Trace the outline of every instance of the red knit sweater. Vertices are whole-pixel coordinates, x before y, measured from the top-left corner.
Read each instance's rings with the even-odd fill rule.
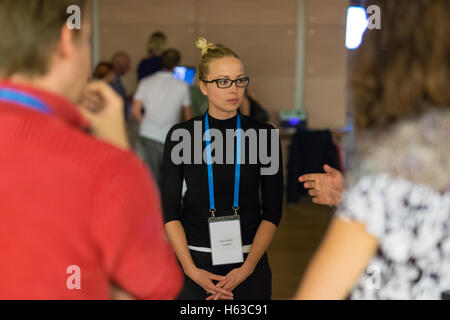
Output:
[[[49,92],[27,86],[14,84],[0,79],[0,89],[9,88],[31,95],[40,100],[51,109],[51,114],[43,113],[0,98],[0,299],[109,299],[111,281],[116,283],[138,299],[173,299],[178,293],[182,283],[182,274],[164,232],[158,191],[149,172],[140,160],[130,151],[123,151],[96,139],[81,129],[88,125],[75,106],[65,99]]]

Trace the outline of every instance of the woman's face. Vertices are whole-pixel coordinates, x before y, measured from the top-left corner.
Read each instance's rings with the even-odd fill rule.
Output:
[[[218,88],[216,82],[208,83],[201,81],[200,86],[202,93],[208,97],[209,104],[210,108],[215,108],[221,112],[233,112],[237,110],[241,104],[245,92],[245,88],[237,87],[235,82],[228,88]],[[233,80],[245,76],[243,66],[240,60],[234,57],[226,57],[214,60],[209,65],[209,74],[205,80],[209,81],[217,79],[228,79]]]

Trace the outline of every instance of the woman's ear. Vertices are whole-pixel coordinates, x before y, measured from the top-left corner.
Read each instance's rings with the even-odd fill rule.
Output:
[[[208,96],[207,91],[206,85],[203,81],[199,81],[199,85],[200,89],[203,94],[203,95]]]

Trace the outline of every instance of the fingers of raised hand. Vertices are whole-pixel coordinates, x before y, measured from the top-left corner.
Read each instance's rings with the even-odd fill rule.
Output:
[[[340,174],[340,171],[328,165],[324,165],[323,167],[324,171],[328,173],[333,175]]]
[[[333,205],[333,204],[330,198],[326,197],[314,197],[313,199],[312,197],[312,202],[316,204],[325,205]]]
[[[314,181],[318,178],[316,177],[320,174],[306,174],[301,176],[297,179],[301,182],[312,181]]]
[[[308,189],[315,188],[317,186],[316,182],[312,181],[309,181],[304,183],[304,188]]]

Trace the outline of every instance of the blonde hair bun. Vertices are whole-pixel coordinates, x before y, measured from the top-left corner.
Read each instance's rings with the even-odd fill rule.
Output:
[[[200,50],[201,48],[201,55],[203,56],[207,53],[208,49],[213,49],[217,47],[212,43],[209,43],[204,37],[200,37],[196,42],[195,44]]]
[[[204,37],[200,37],[194,44],[201,50],[201,59],[198,68],[198,75],[199,79],[207,79],[209,72],[209,65],[212,61],[216,59],[220,59],[224,57],[234,57],[240,59],[237,54],[232,51],[232,50],[221,45],[216,45],[207,41]]]

